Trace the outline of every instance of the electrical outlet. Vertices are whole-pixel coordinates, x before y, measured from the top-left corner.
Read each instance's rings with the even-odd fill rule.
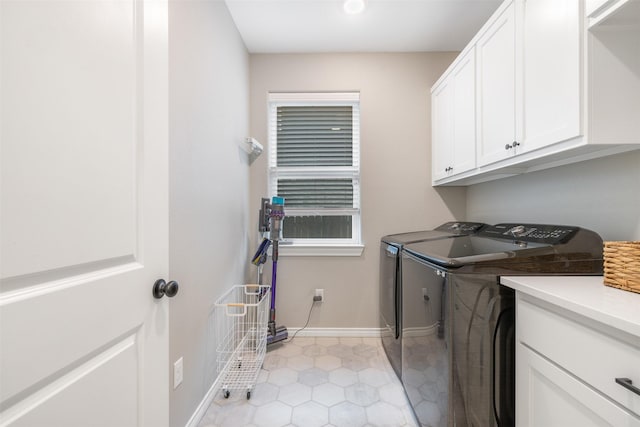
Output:
[[[324,300],[324,289],[315,289],[314,300],[315,301],[319,302],[323,302]]]
[[[173,386],[175,390],[182,382],[183,380],[183,357],[180,357],[174,364],[174,382]]]

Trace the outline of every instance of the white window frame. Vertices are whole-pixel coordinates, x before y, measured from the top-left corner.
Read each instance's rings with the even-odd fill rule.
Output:
[[[313,209],[287,208],[285,199],[285,216],[288,212],[294,213],[298,216],[307,215],[352,215],[352,237],[348,239],[286,239],[281,241],[279,247],[281,256],[360,256],[364,248],[361,237],[360,176],[360,100],[358,92],[280,93],[269,93],[268,100],[268,191],[270,197],[276,196],[278,178],[352,178],[354,183],[353,194],[354,207],[346,209]],[[277,167],[277,106],[317,106],[319,105],[348,105],[353,107],[353,136],[352,147],[353,165],[349,167]]]

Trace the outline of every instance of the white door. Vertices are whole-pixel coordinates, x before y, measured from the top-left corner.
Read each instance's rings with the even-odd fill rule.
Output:
[[[156,299],[151,294],[155,279],[166,278],[168,249],[167,168],[167,5],[165,0],[48,0],[42,1],[2,0],[0,4],[1,34],[1,161],[0,426],[45,426],[151,426],[168,426],[168,298]]]

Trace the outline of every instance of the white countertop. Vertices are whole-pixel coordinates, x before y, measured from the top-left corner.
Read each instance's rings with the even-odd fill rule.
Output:
[[[640,337],[640,294],[609,287],[604,285],[602,276],[504,276],[500,278],[502,284],[525,294],[530,295],[568,310]]]

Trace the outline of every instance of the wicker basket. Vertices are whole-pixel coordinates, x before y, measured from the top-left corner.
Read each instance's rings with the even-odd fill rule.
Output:
[[[608,286],[614,287],[633,292],[640,293],[640,241],[610,241],[604,243],[604,284]]]

